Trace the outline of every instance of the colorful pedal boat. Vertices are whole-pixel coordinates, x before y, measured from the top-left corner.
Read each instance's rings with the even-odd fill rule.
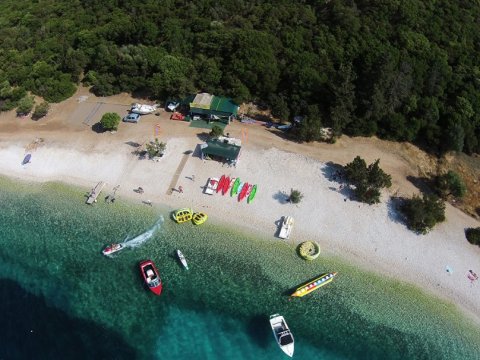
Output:
[[[308,294],[329,283],[330,283],[337,274],[337,272],[332,272],[334,273],[325,273],[314,279],[308,282],[303,284],[295,290],[296,291],[290,295],[293,297],[302,297]]]
[[[192,210],[189,208],[181,208],[183,209],[176,210],[173,214],[173,219],[178,223],[182,223],[187,222],[192,220],[193,214]]]
[[[207,214],[200,212],[193,214],[193,218],[192,220],[195,225],[200,225],[206,222],[207,218],[208,218]]]

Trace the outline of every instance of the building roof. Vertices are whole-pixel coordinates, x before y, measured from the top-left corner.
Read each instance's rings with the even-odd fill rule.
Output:
[[[232,99],[224,97],[214,96],[207,93],[201,93],[196,95],[190,103],[190,109],[193,113],[209,115],[226,116],[237,115],[239,106],[235,103],[234,103]]]
[[[226,141],[221,141],[217,139],[213,139],[206,142],[207,146],[201,149],[204,155],[212,155],[231,160],[235,160],[237,159],[241,149],[241,146],[236,145],[229,143]]]

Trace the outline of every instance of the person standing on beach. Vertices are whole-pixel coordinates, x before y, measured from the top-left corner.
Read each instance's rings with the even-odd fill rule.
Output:
[[[178,189],[179,193],[183,193],[183,187],[181,186],[180,185]]]
[[[195,181],[195,175],[192,175],[191,178],[194,183]]]

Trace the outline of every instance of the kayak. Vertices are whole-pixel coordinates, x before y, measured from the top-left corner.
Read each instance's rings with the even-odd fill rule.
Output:
[[[240,192],[238,196],[238,200],[239,202],[243,200],[246,196],[249,188],[249,184],[247,183],[248,182],[244,183]]]
[[[236,195],[241,182],[240,178],[236,178],[234,183],[231,189],[231,196],[232,196]]]
[[[177,250],[177,255],[181,263],[187,271],[188,270],[189,270],[187,262],[185,257],[181,251],[179,250]]]
[[[229,176],[228,175],[225,179],[222,189],[222,195],[225,195],[228,191],[231,185],[231,181]]]
[[[303,284],[295,290],[296,291],[290,295],[293,297],[302,297],[327,284],[330,283],[337,274],[337,272],[332,272],[334,273],[325,273],[314,279],[308,282]]]
[[[216,189],[217,194],[218,193],[223,189],[226,179],[225,175],[222,175],[219,181],[218,185]]]
[[[247,202],[250,203],[254,200],[256,193],[257,189],[257,185],[255,183],[252,188],[250,194],[248,195]]]

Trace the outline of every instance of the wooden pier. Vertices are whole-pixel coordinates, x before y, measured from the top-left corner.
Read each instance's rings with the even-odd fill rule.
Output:
[[[87,201],[86,199],[86,204],[90,204],[91,206],[95,201],[96,203],[97,198],[103,189],[106,184],[105,182],[101,181],[91,190],[91,191],[88,196]]]

